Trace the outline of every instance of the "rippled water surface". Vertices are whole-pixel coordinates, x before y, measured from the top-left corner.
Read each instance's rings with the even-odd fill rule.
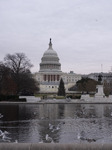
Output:
[[[17,142],[30,143],[30,142],[34,143],[45,142],[43,143],[51,142],[46,139],[46,135],[49,134],[48,135],[52,140],[52,142],[59,143],[80,143],[78,142],[85,143],[89,142],[106,143],[111,143],[112,141],[112,105],[110,104],[12,104],[14,105],[8,104],[3,104],[5,105],[0,104],[0,142]],[[5,135],[4,138],[2,133],[6,134]],[[4,132],[7,131],[8,133]]]

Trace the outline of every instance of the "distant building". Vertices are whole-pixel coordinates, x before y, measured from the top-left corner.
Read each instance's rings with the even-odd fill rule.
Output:
[[[35,73],[35,77],[39,84],[40,88],[40,93],[56,93],[58,92],[58,88],[61,77],[62,78],[64,82],[65,86],[66,92],[68,92],[68,89],[74,85],[76,84],[76,82],[82,78],[81,75],[77,74],[76,74],[72,71],[69,72],[71,73],[65,73],[61,71],[61,63],[59,62],[59,58],[56,52],[56,51],[53,50],[52,45],[51,39],[50,38],[49,47],[44,53],[42,58],[41,59],[40,68],[39,72]]]
[[[107,93],[108,91],[108,94],[112,94],[112,72],[106,73],[100,72],[102,73],[92,73],[88,75],[87,76],[87,77],[95,80],[98,81],[98,76],[101,75],[102,79],[102,83],[104,87],[104,89]]]
[[[88,75],[87,76],[87,77],[95,80],[98,81],[98,76],[101,75],[102,77],[102,82],[103,84],[106,80],[107,83],[110,83],[112,80],[112,73],[110,72],[111,73],[106,73],[100,72],[102,73],[92,73]]]

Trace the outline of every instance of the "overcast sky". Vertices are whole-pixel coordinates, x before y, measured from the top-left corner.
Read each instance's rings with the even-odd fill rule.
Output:
[[[112,0],[0,0],[0,61],[2,61],[7,53],[12,54],[18,52],[24,52],[31,61],[34,66],[31,71],[34,72],[39,71],[39,63],[41,62],[41,58],[43,54],[48,48],[49,39],[52,38],[53,49],[57,52],[60,59],[61,66],[63,72],[68,72],[72,70],[76,73],[87,74],[93,72],[108,72],[111,70],[112,62]]]

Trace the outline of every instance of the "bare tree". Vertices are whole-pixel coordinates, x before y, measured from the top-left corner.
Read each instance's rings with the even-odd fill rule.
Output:
[[[1,61],[0,64],[0,94],[8,95],[9,94],[15,94],[16,90],[16,85],[12,77],[10,68],[6,67]]]
[[[5,58],[4,57],[5,65],[9,68],[13,71],[13,72],[17,74],[26,72],[28,70],[33,66],[30,62],[30,60],[26,57],[24,53],[16,53],[12,55],[11,54],[7,54]]]
[[[11,54],[7,54],[5,58],[4,57],[5,65],[5,66],[11,70],[11,75],[13,79],[14,83],[16,83],[16,94],[18,94],[24,91],[26,91],[30,93],[34,93],[34,91],[38,90],[37,84],[32,75],[30,71],[30,69],[33,65],[31,64],[29,59],[26,57],[24,53],[16,53],[12,55]]]

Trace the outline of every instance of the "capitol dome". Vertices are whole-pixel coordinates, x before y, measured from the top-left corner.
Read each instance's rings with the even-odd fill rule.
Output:
[[[61,64],[59,62],[59,58],[56,52],[56,51],[53,50],[52,45],[51,39],[50,38],[49,47],[44,53],[42,58],[41,59],[40,68],[40,72],[44,72],[48,71],[46,72],[53,71],[60,72],[61,70]]]

